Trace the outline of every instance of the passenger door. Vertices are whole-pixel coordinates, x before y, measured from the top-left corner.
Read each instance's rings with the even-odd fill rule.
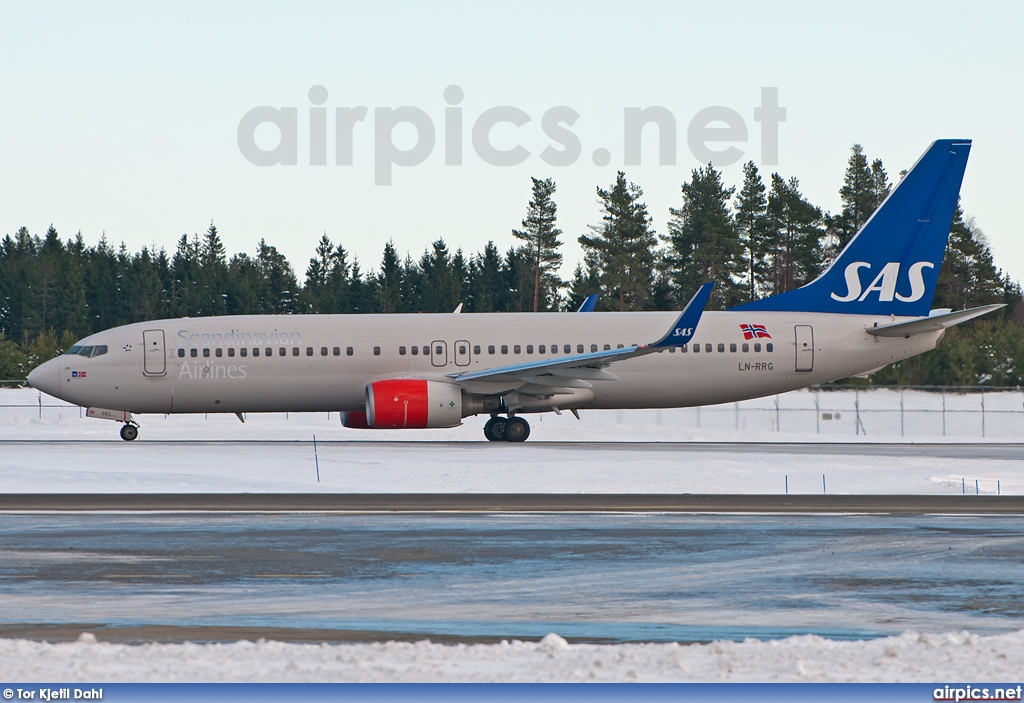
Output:
[[[798,372],[811,372],[813,369],[814,349],[813,344],[813,328],[809,325],[796,325],[795,330],[796,352],[796,361],[795,370]]]
[[[144,375],[149,376],[159,376],[166,374],[166,362],[165,339],[163,330],[146,330],[143,332],[144,344]]]

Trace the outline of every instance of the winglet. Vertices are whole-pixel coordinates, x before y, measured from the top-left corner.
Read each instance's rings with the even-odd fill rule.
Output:
[[[661,339],[646,346],[654,348],[664,348],[678,346],[688,343],[695,333],[697,326],[707,304],[713,287],[713,282],[707,282],[701,286],[691,299],[674,324]]]
[[[598,294],[590,294],[585,299],[577,311],[578,312],[594,312],[598,298]]]

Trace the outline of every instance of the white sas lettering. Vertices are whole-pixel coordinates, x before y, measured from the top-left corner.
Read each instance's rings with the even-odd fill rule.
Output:
[[[934,264],[926,261],[917,262],[910,266],[907,275],[911,288],[909,297],[896,292],[900,269],[900,262],[889,262],[884,265],[865,290],[860,279],[860,269],[865,268],[871,270],[871,265],[867,262],[857,261],[848,265],[844,273],[848,293],[841,296],[834,292],[830,294],[833,299],[839,302],[865,301],[872,292],[878,293],[878,302],[891,302],[895,299],[901,302],[916,302],[924,296],[926,288],[923,276],[923,268],[934,268]]]

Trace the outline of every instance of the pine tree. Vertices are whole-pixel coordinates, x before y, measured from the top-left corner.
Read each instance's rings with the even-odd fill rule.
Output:
[[[834,258],[863,225],[890,192],[891,186],[881,160],[875,159],[870,165],[861,145],[854,143],[848,162],[843,185],[839,192],[843,205],[841,214],[835,218],[834,229],[836,241],[830,244],[827,260]]]
[[[734,278],[737,273],[742,274],[742,249],[737,230],[728,206],[735,189],[723,186],[720,173],[709,164],[705,167],[693,170],[690,182],[681,185],[683,203],[680,208],[670,208],[671,219],[668,224],[669,235],[665,238],[669,245],[668,262],[679,304],[684,304],[704,282],[715,282],[709,308],[724,309],[742,302],[742,293]]]
[[[216,227],[212,221],[198,249],[199,267],[199,286],[197,303],[201,306],[199,313],[206,315],[223,315],[227,308],[224,293],[226,286],[228,272],[226,252]]]
[[[768,271],[767,254],[767,241],[768,231],[766,190],[756,165],[751,161],[744,165],[744,181],[736,201],[734,217],[741,245],[744,251],[742,259],[745,268],[744,275],[749,300],[756,300],[762,297],[765,290],[765,277]]]
[[[992,255],[982,232],[972,218],[966,218],[958,202],[952,223],[946,251],[938,279],[933,306],[937,308],[946,307],[956,309],[1003,302],[1007,288],[1001,274],[994,265]]]
[[[822,211],[808,202],[799,191],[799,181],[793,176],[787,182],[777,173],[772,175],[770,192],[767,203],[767,230],[766,234],[768,271],[767,282],[771,289],[766,294],[773,295],[788,291],[810,282],[822,269],[821,241],[824,235],[824,219]]]
[[[380,270],[376,277],[376,308],[379,312],[392,313],[402,310],[401,288],[402,284],[402,266],[392,240],[389,240],[385,245]]]
[[[315,256],[310,259],[306,272],[306,278],[300,298],[304,312],[321,313],[326,311],[326,300],[328,296],[328,278],[334,265],[334,246],[325,231],[320,240],[315,251]]]
[[[592,235],[580,235],[578,241],[584,249],[586,267],[597,270],[602,289],[599,304],[615,310],[640,310],[646,307],[653,280],[657,238],[650,226],[651,221],[645,204],[639,201],[643,191],[635,184],[627,183],[624,172],[619,171],[611,189],[596,188],[604,211],[601,225],[591,225]]]
[[[600,294],[600,283],[598,271],[594,268],[584,269],[583,265],[578,263],[574,271],[573,277],[569,285],[569,291],[565,308],[568,312],[578,310],[588,296],[592,294]],[[599,298],[598,305],[601,302]]]
[[[532,199],[529,204],[526,219],[522,220],[522,230],[511,230],[514,237],[525,242],[524,250],[528,253],[533,275],[533,312],[551,308],[557,304],[557,291],[563,284],[557,273],[562,263],[562,256],[559,252],[561,230],[555,226],[557,207],[552,198],[556,187],[553,179],[540,180],[532,177]]]
[[[467,304],[468,311],[475,312],[494,312],[500,310],[501,299],[504,286],[502,276],[503,261],[500,252],[492,241],[487,241],[483,251],[474,257],[470,264],[470,283]]]

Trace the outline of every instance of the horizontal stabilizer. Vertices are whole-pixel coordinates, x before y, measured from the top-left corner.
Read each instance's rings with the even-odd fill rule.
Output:
[[[865,329],[870,334],[881,337],[907,337],[917,334],[939,331],[962,323],[998,309],[1005,306],[1001,304],[993,304],[904,322]]]

